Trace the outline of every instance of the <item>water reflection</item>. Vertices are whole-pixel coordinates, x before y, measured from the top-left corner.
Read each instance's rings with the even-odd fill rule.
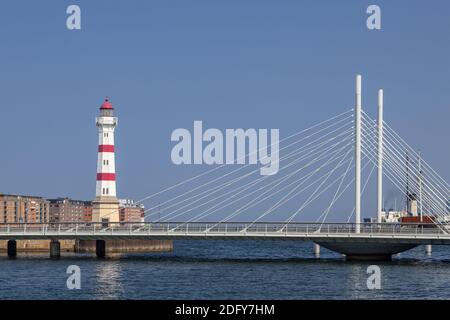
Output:
[[[365,269],[362,265],[356,264],[352,262],[346,262],[351,264],[350,268],[349,269],[349,275],[347,279],[347,283],[346,288],[347,286],[348,294],[350,299],[356,299],[360,298],[360,294],[361,290],[365,288],[366,284],[366,276]]]
[[[122,268],[119,259],[108,259],[103,261],[95,267],[96,278],[95,295],[100,299],[116,299],[120,298],[123,294],[122,277]]]
[[[310,243],[289,242],[247,241],[237,242],[216,240],[212,243],[206,240],[197,242],[193,241],[177,242],[174,252],[161,254],[128,254],[100,259],[93,255],[63,254],[61,259],[50,260],[47,254],[20,255],[14,260],[8,259],[5,254],[0,256],[0,299],[383,299],[448,299],[450,295],[450,248],[446,246],[434,246],[432,257],[427,256],[423,246],[403,253],[389,262],[373,261],[367,262],[345,261],[343,257],[324,249],[319,260],[313,257]],[[81,290],[66,290],[67,277],[66,270],[69,265],[78,265],[81,269]],[[379,265],[381,273],[381,290],[367,288],[368,265]]]

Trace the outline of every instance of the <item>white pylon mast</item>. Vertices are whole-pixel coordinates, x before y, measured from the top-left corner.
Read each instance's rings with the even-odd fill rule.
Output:
[[[355,232],[360,234],[361,205],[361,142],[361,75],[356,75],[356,95],[355,118],[355,223],[356,225]]]
[[[381,88],[378,92],[378,136],[377,134],[378,140],[378,148],[377,157],[378,155],[377,164],[378,169],[377,186],[377,222],[380,223],[382,222],[382,206],[383,178],[383,91]]]
[[[419,208],[420,218],[420,222],[423,222],[423,215],[422,196],[422,183],[423,179],[422,174],[422,158],[420,150],[418,156],[419,157],[418,161],[419,169]]]

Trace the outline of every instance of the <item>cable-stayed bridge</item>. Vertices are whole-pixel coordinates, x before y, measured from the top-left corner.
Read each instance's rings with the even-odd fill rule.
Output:
[[[49,224],[0,224],[0,239],[88,239],[97,240],[120,239],[291,239],[312,241],[353,258],[387,257],[421,244],[450,244],[450,230],[449,185],[383,118],[383,92],[379,92],[377,119],[373,119],[362,109],[361,96],[361,77],[357,75],[355,107],[282,139],[279,143],[279,172],[274,175],[260,176],[260,167],[250,164],[235,166],[222,164],[143,198],[138,203],[150,204],[145,212],[146,223],[71,223]],[[403,196],[407,205],[405,217],[412,216],[413,223],[387,223],[387,210],[383,210],[383,184],[387,184]],[[376,182],[376,209],[370,212],[364,212],[363,197],[367,196],[371,181]],[[373,217],[373,221],[362,221],[362,212],[366,218]]]

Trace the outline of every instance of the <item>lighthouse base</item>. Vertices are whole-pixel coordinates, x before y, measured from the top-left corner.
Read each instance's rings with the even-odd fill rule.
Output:
[[[119,203],[116,197],[97,197],[92,203],[93,207],[92,212],[92,222],[106,223],[113,222],[119,222],[120,219],[119,214]]]

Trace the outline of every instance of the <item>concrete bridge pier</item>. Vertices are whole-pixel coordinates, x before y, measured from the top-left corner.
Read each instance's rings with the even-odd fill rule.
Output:
[[[96,253],[97,257],[102,258],[104,258],[106,255],[106,241],[104,240],[96,240]]]
[[[17,255],[17,244],[16,240],[9,240],[7,243],[7,253],[8,257],[13,258],[15,258]]]
[[[425,250],[427,254],[427,255],[431,255],[432,253],[432,245],[430,244],[426,245],[425,246]]]
[[[393,255],[409,250],[417,246],[417,244],[399,243],[386,243],[371,241],[358,241],[356,240],[352,241],[348,239],[341,239],[339,240],[327,240],[319,243],[320,245],[332,251],[346,255],[345,256],[346,260],[351,261],[390,261]]]
[[[318,257],[316,258],[320,257],[320,245],[315,243],[313,245],[313,250],[315,257]]]
[[[50,243],[50,258],[59,258],[60,256],[60,242],[57,240],[51,240]]]

